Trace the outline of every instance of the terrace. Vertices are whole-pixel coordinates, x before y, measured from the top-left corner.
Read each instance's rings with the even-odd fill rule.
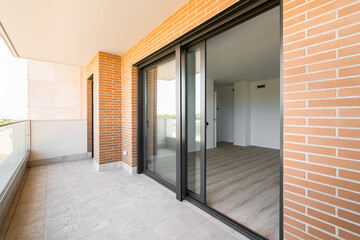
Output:
[[[15,80],[23,73],[27,78],[20,86],[1,75],[13,60],[0,61],[0,106],[13,106],[22,101],[17,97],[3,98],[4,92],[16,93],[27,100],[24,120],[0,123],[0,239],[193,239],[197,240],[264,239],[359,239],[360,231],[360,80],[360,27],[360,1],[332,0],[183,0],[93,1],[83,0],[48,1],[2,0],[0,6],[0,40],[10,58],[23,61],[21,66],[12,71]],[[15,108],[16,117],[24,111]],[[1,120],[10,118],[4,114]]]
[[[0,233],[0,238],[9,239],[158,239],[248,239],[188,202],[179,202],[174,197],[174,193],[158,184],[144,175],[131,175],[121,168],[99,173],[94,169],[92,159],[81,160],[34,167],[27,169]]]

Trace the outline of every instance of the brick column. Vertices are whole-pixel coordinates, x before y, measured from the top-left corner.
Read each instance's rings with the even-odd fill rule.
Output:
[[[86,70],[87,78],[93,74],[94,90],[93,88],[94,100],[94,164],[99,171],[118,167],[121,161],[121,130],[120,126],[121,122],[120,93],[120,82],[121,60],[120,56],[115,55],[102,52],[98,52],[87,67]]]
[[[351,1],[343,0],[332,1],[312,0],[284,0],[284,31],[284,182],[284,221],[285,239],[359,239],[360,181],[360,65],[360,1],[356,0]]]

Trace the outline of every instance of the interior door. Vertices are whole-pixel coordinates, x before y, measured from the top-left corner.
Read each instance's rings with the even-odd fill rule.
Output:
[[[186,164],[186,185],[186,191],[189,196],[204,204],[206,201],[205,193],[206,195],[206,168],[205,160],[206,134],[206,111],[206,106],[205,102],[206,98],[205,63],[205,41],[185,49],[185,59],[186,69],[185,73],[186,97],[186,151],[184,155]]]

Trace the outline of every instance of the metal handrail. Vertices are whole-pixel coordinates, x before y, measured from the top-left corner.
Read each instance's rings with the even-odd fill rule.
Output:
[[[22,120],[18,121],[9,123],[0,124],[0,128],[5,126],[9,126],[10,125],[19,123],[28,121],[30,120]]]

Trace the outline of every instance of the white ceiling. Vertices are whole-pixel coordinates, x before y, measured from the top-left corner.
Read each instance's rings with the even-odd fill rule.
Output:
[[[71,0],[0,0],[0,21],[18,53],[20,57],[83,66],[87,65],[97,51],[102,51],[121,55],[149,33],[184,4],[188,0]]]
[[[216,85],[227,85],[235,82],[246,81],[257,81],[276,78],[280,78],[280,9],[277,7],[265,13],[212,38],[207,41],[207,78],[214,80]]]

